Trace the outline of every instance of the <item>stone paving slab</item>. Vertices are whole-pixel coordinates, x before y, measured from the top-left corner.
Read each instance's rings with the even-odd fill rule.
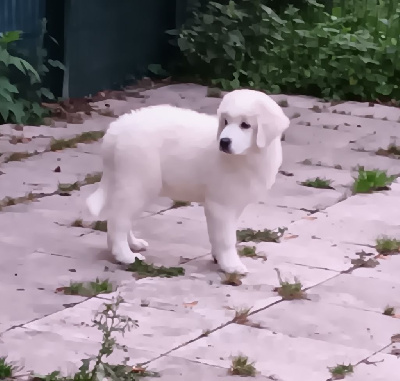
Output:
[[[210,334],[210,335],[175,351],[171,354],[190,360],[207,364],[229,368],[233,356],[244,354],[254,361],[259,372],[266,377],[274,377],[279,380],[290,381],[306,380],[311,381],[324,381],[329,378],[328,367],[343,363],[354,363],[362,360],[371,353],[364,349],[359,349],[307,338],[293,337],[271,331],[234,324]]]
[[[213,311],[209,310],[205,314],[196,313],[190,309],[178,312],[149,307],[139,306],[128,304],[122,304],[120,310],[122,314],[130,316],[138,322],[138,327],[119,338],[119,343],[136,349],[155,352],[158,356],[192,340],[197,338],[205,332],[218,328],[227,321],[230,314],[228,310]],[[65,337],[72,339],[84,340],[96,342],[100,342],[102,333],[92,327],[90,323],[95,313],[104,304],[104,300],[99,298],[93,298],[72,308],[64,310],[25,325],[26,328],[38,331],[55,332]]]
[[[65,374],[73,374],[77,372],[83,358],[87,358],[97,354],[99,349],[99,343],[84,339],[80,339],[72,337],[66,337],[56,332],[37,331],[24,328],[16,328],[3,334],[0,338],[0,352],[8,354],[8,360],[20,363],[27,369],[35,369],[36,374],[48,374],[57,369]],[[155,353],[145,351],[141,349],[134,349],[128,348],[127,353],[121,352],[115,352],[109,357],[110,363],[118,363],[123,361],[124,357],[128,355],[133,358],[139,363],[148,361],[156,357]]]
[[[342,274],[315,287],[312,291],[313,297],[318,296],[319,299],[325,303],[333,304],[354,309],[359,309],[363,311],[370,311],[382,314],[387,306],[391,306],[400,311],[400,284],[369,277],[362,277],[358,276],[361,269],[356,269],[350,274]],[[394,319],[387,316],[388,321]],[[396,323],[400,324],[400,320]]]
[[[307,296],[312,300],[298,300],[290,303],[286,302],[280,303],[258,313],[251,317],[252,322],[270,331],[282,333],[291,337],[303,337],[330,343],[343,345],[347,347],[369,350],[373,353],[390,344],[391,337],[400,331],[400,320],[386,316],[380,313],[362,311],[358,309],[329,304],[325,302],[324,298],[314,294],[316,289],[311,289]],[[312,301],[317,296],[320,301]]]
[[[354,374],[350,376],[352,381],[366,381],[364,380],[378,381],[395,380],[395,373],[399,368],[399,364],[400,360],[394,356],[385,355],[381,354],[376,355],[371,357],[367,363],[362,363],[356,367]]]
[[[367,169],[380,168],[394,174],[400,173],[400,160],[375,155],[377,148],[386,148],[395,136],[400,138],[399,109],[356,102],[332,103],[301,96],[273,95],[291,121],[283,142],[283,164],[274,186],[258,203],[248,207],[239,220],[239,228],[265,229],[288,228],[280,243],[247,243],[268,260],[242,258],[250,272],[238,287],[223,285],[224,276],[211,259],[204,212],[200,205],[174,208],[172,199],[160,198],[143,213],[134,228],[139,237],[149,241],[150,246],[145,254],[147,262],[167,266],[183,266],[186,272],[184,276],[170,279],[150,278],[137,280],[113,259],[107,249],[105,233],[88,228],[70,227],[73,221],[80,218],[86,223],[94,222],[85,207],[85,199],[98,185],[86,185],[66,196],[57,195],[58,184],[82,181],[86,175],[101,172],[100,143],[95,142],[56,152],[43,152],[52,139],[68,139],[87,131],[104,131],[114,118],[93,114],[91,118],[85,116],[82,124],[55,122],[53,126],[24,126],[22,130],[11,125],[0,126],[0,199],[21,197],[32,191],[37,200],[3,208],[0,212],[0,276],[2,280],[0,318],[0,353],[25,364],[26,369],[46,373],[60,368],[65,374],[75,371],[81,359],[95,353],[99,346],[99,332],[90,327],[94,312],[119,292],[125,300],[121,311],[138,320],[140,326],[118,341],[127,345],[132,364],[148,361],[150,369],[161,371],[161,381],[196,379],[234,380],[228,373],[232,356],[242,353],[254,361],[259,373],[254,380],[297,381],[326,381],[330,376],[328,368],[345,362],[355,365],[353,380],[372,381],[397,379],[400,363],[398,343],[391,343],[391,336],[400,332],[400,320],[381,314],[388,304],[400,311],[400,256],[379,259],[376,268],[358,268],[354,264],[362,250],[375,255],[375,239],[382,234],[400,238],[397,208],[400,198],[400,184],[394,183],[390,191],[364,195],[352,195],[351,189],[357,166],[364,165]],[[220,99],[206,97],[207,89],[200,85],[182,84],[141,91],[125,101],[113,99],[92,104],[99,109],[111,108],[116,116],[144,106],[166,103],[215,115]],[[107,278],[120,288],[115,292],[89,299],[54,292],[71,281],[93,281],[96,277]],[[307,291],[310,300],[282,302],[274,289],[279,286],[276,268],[287,282],[298,278]],[[299,183],[318,177],[331,179],[333,190],[309,188]],[[251,307],[250,326],[231,323],[237,311]],[[22,161],[3,163],[11,152],[30,152],[34,155]],[[25,143],[11,144],[16,137],[28,139]],[[121,362],[123,354],[116,353],[113,359]],[[61,172],[53,172],[59,165]]]
[[[191,361],[181,358],[170,356],[163,357],[150,363],[150,368],[155,369],[163,369],[162,374],[162,381],[173,381],[178,380],[185,381],[188,379],[193,379],[201,381],[211,380],[222,381],[237,381],[239,376],[232,376],[228,374],[228,370],[220,366],[213,366],[204,364],[198,361]],[[260,374],[258,374],[250,379],[254,381],[268,381],[279,380],[276,378],[266,377]]]
[[[197,315],[203,316],[207,315],[210,310],[218,312],[226,317],[226,323],[234,318],[236,310],[249,309],[253,311],[264,308],[282,299],[273,291],[273,287],[267,284],[257,285],[243,285],[243,287],[233,287],[221,284],[221,282],[208,282],[203,279],[199,279],[195,277],[181,278],[162,280],[149,279],[140,281],[135,284],[131,282],[127,282],[117,291],[127,303],[138,306],[145,304],[150,307],[169,311],[184,312],[190,311]],[[114,298],[116,293],[100,295],[99,297],[106,299]]]

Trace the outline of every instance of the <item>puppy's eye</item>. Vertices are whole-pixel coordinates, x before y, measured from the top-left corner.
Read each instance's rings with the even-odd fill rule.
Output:
[[[225,118],[224,123],[226,127],[228,124],[228,122]]]
[[[251,127],[250,124],[246,123],[247,122],[242,122],[240,126],[242,129],[247,129]]]

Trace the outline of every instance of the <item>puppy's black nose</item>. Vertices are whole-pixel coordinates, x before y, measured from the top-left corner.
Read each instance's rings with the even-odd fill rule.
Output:
[[[224,152],[229,152],[231,144],[231,139],[229,138],[221,138],[220,141],[220,150]]]

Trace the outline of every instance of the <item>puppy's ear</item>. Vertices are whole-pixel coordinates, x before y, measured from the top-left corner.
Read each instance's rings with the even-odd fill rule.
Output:
[[[288,117],[284,113],[280,106],[267,95],[259,104],[258,126],[257,130],[256,143],[259,148],[263,148],[268,146],[273,140],[281,136],[285,130],[289,127],[290,121]]]

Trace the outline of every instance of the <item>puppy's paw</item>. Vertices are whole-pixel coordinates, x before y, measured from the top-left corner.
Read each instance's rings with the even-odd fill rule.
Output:
[[[219,258],[218,263],[222,271],[226,273],[235,273],[239,274],[244,275],[248,273],[247,267],[243,264],[239,258],[239,257],[235,258],[229,258],[228,260]]]
[[[129,239],[128,240],[130,248],[135,251],[146,250],[149,245],[148,242],[142,239],[139,239],[135,237],[134,236],[131,232],[129,235]]]
[[[138,259],[144,261],[145,259],[146,258],[142,255],[143,254],[130,252],[130,253],[119,254],[115,255],[115,257],[117,261],[122,263],[123,264],[130,264],[135,262],[137,258]]]

